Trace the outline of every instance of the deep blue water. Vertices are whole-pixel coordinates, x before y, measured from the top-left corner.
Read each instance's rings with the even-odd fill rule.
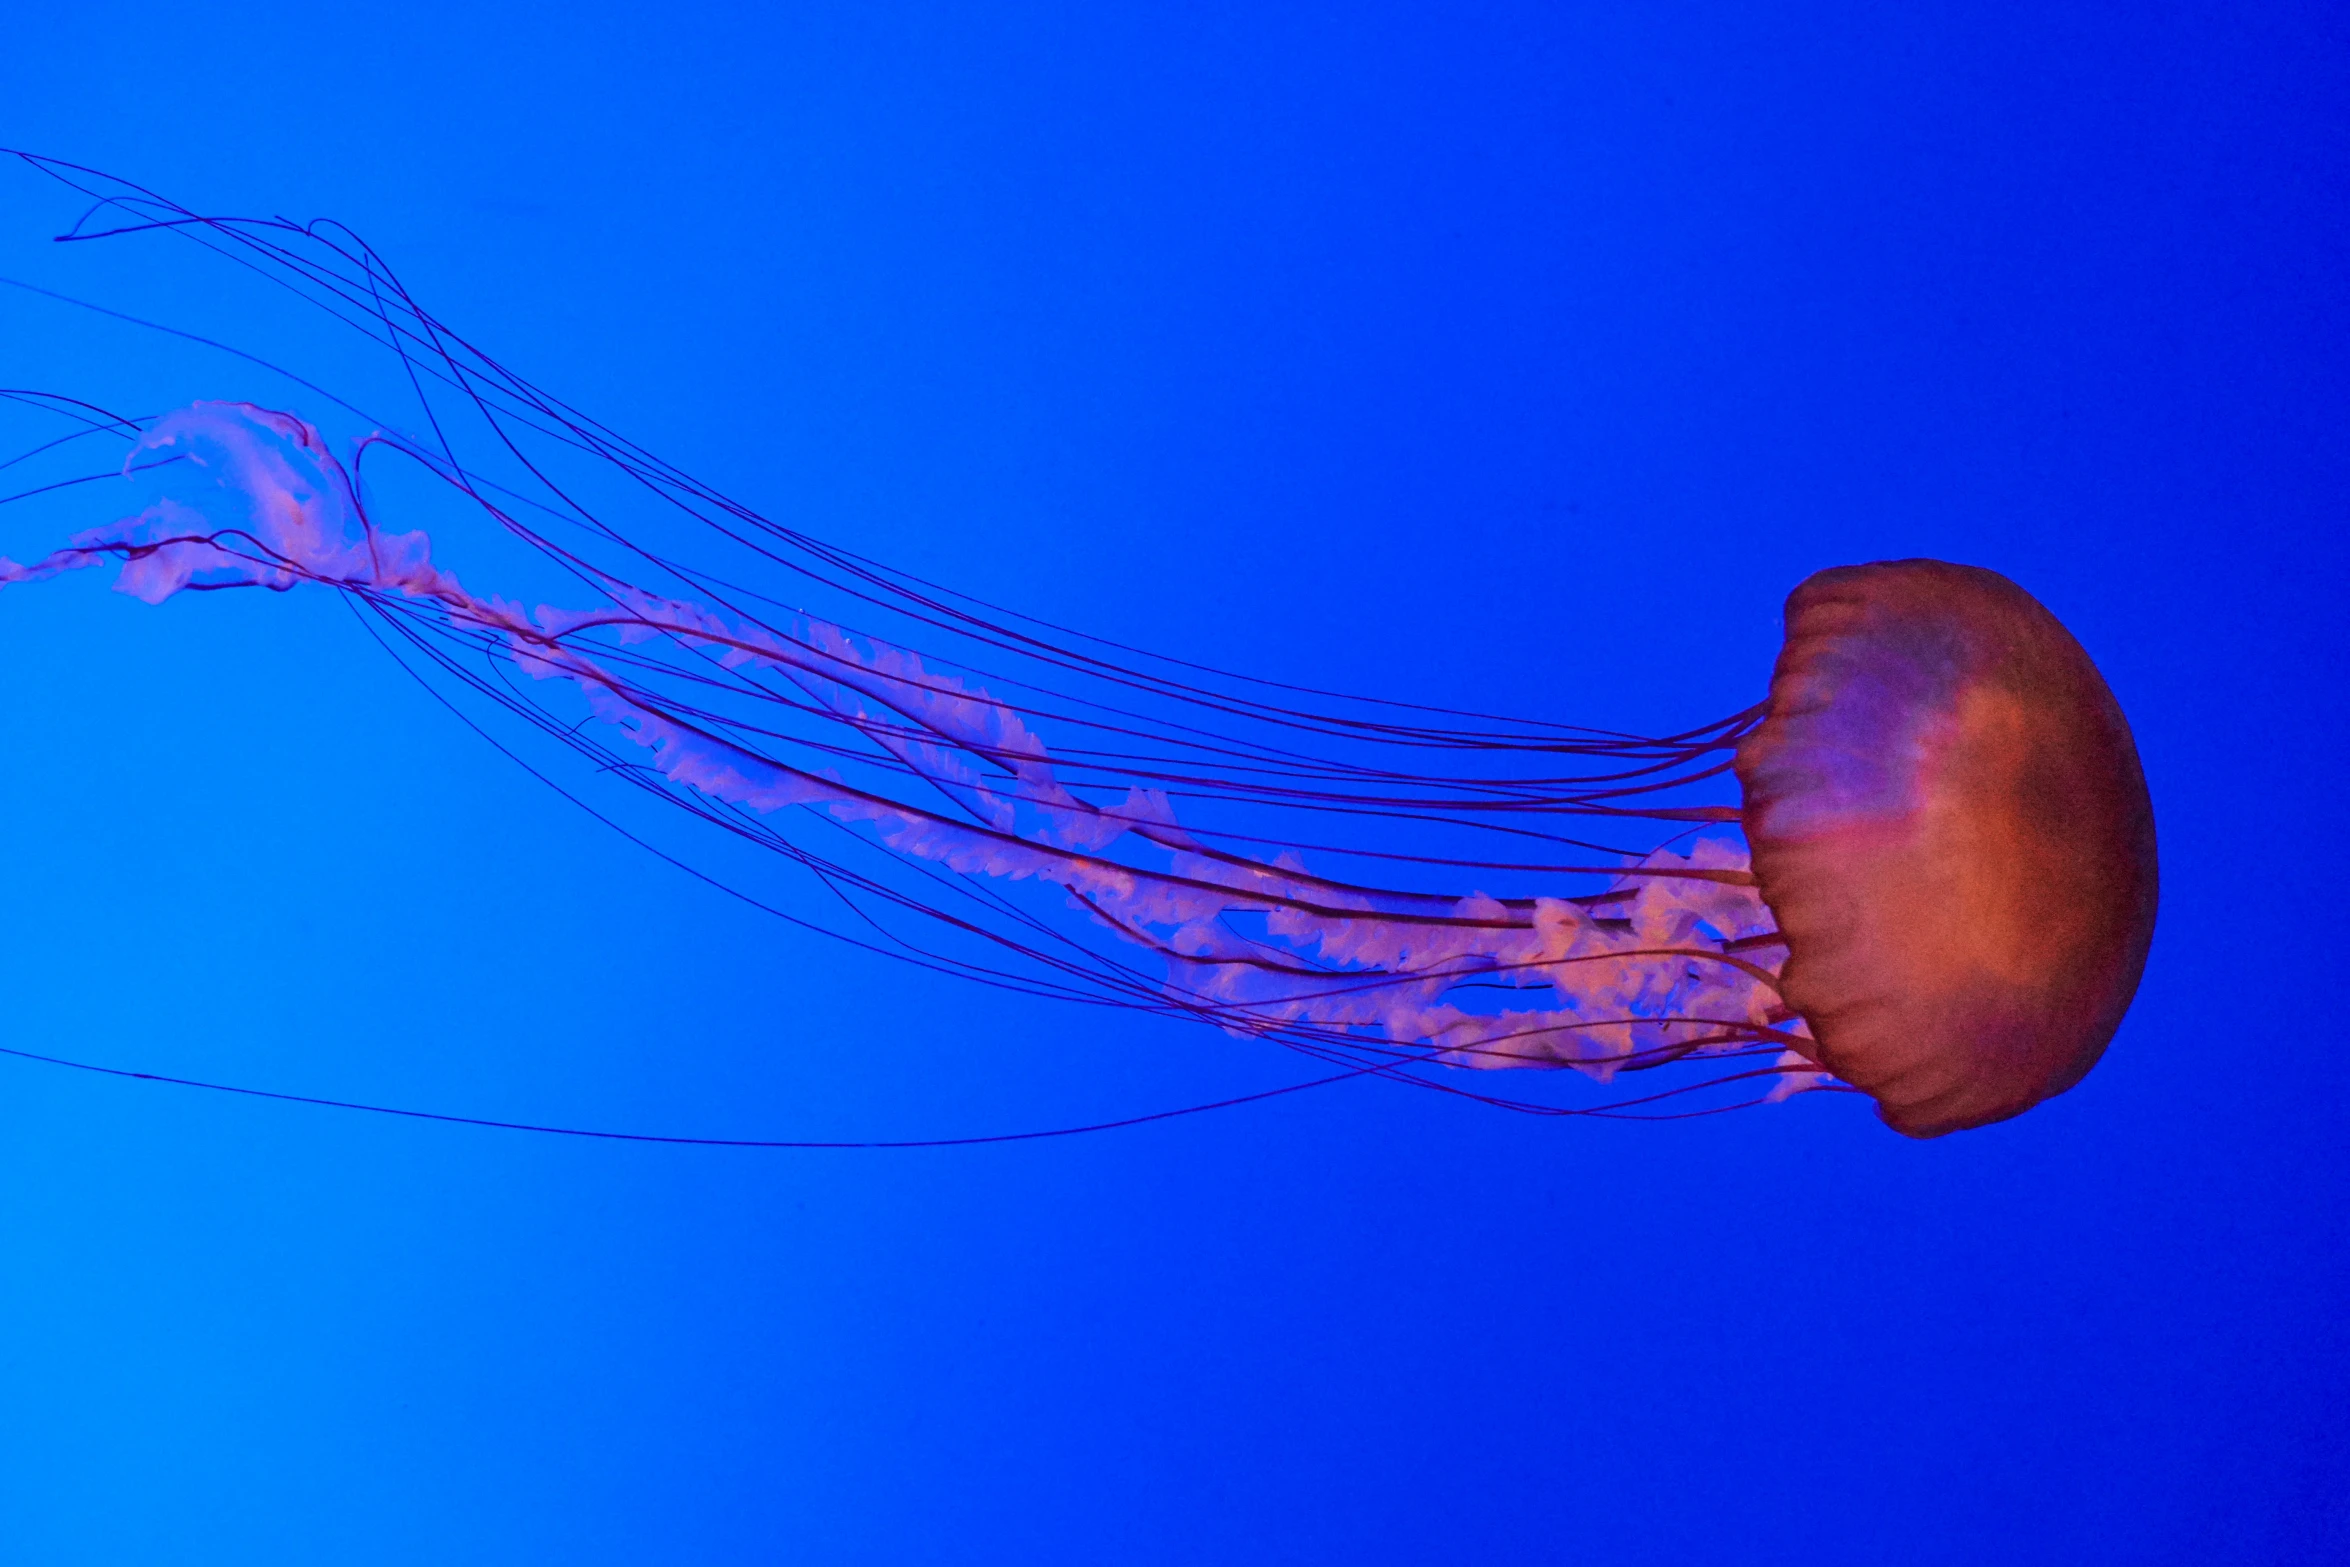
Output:
[[[290,1107],[0,1061],[0,1558],[13,1562],[2329,1562],[2350,1557],[2350,1182],[2340,888],[2350,422],[2350,23],[2330,6],[1125,7],[520,8],[484,1],[342,16],[138,5],[14,18],[0,50],[0,142],[111,169],[207,211],[337,217],[369,237],[432,308],[530,377],[773,516],[964,588],[1165,651],[1322,686],[1649,731],[1719,717],[1762,694],[1784,591],[1818,566],[1923,553],[1998,568],[2055,609],[2099,662],[2137,729],[2163,837],[2163,917],[2143,991],[2104,1064],[2077,1090],[2007,1125],[1917,1145],[1841,1098],[1674,1126],[1549,1123],[1364,1085],[1098,1137],[941,1153],[762,1153],[595,1145]],[[783,934],[571,813],[446,718],[325,595],[207,595],[148,609],[90,578],[1,594],[4,1044],[143,1070],[500,1117],[744,1136],[911,1136],[1053,1125],[1215,1098],[1292,1070],[1223,1035],[988,995]],[[78,208],[45,180],[0,170],[0,273],[268,351],[337,387],[380,374],[326,327],[160,242],[51,245]],[[0,379],[137,407],[294,393],[251,366],[0,287]],[[11,513],[0,548],[20,559],[54,541]]]

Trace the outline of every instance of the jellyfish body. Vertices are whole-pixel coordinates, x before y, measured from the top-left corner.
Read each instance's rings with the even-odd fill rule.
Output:
[[[1151,770],[1048,750],[1038,726],[1084,720],[1009,702],[901,646],[802,614],[723,612],[596,575],[602,605],[573,611],[474,594],[437,561],[428,537],[376,527],[345,467],[302,419],[245,404],[200,403],[139,428],[126,465],[166,485],[148,506],[25,566],[0,558],[0,587],[117,561],[119,590],[153,603],[190,588],[326,586],[343,592],[421,650],[437,635],[538,685],[572,688],[618,744],[591,750],[600,765],[805,864],[836,891],[979,938],[1041,969],[1059,993],[1187,1017],[1364,1073],[1429,1084],[1447,1068],[1570,1068],[1600,1082],[1684,1063],[1724,1072],[1697,1090],[1762,1078],[1763,1100],[1828,1085],[1869,1093],[1895,1129],[1923,1137],[2004,1119],[2073,1084],[2093,1064],[2127,1007],[2147,951],[2156,900],[2152,816],[2126,722],[2085,652],[2042,606],[1995,572],[1922,560],[1820,572],[1789,598],[1785,644],[1764,707],[1671,740],[1531,737],[1498,750],[1609,757],[1612,770],[1579,778],[1350,774],[1286,748],[1249,757],[1276,804],[1312,782],[1310,812],[1335,837],[1349,816],[1451,821],[1483,811],[1521,837],[1532,812],[1671,821],[1695,841],[1584,866],[1429,860],[1477,874],[1604,876],[1597,892],[1506,897],[1379,886],[1309,871],[1303,856],[1180,820],[1173,798],[1230,798],[1248,783],[1186,789],[1190,725],[1110,731],[1149,743]],[[908,891],[818,857],[760,819],[812,811],[923,878]],[[978,888],[991,881],[1057,886],[1087,923],[1156,961],[1158,979]],[[1743,811],[1652,800],[1729,769],[1744,787]],[[507,683],[479,687],[577,748],[599,745]],[[1678,1100],[1686,1085],[1563,1113],[1611,1113]],[[998,983],[1003,969],[960,962],[959,970]],[[1415,859],[1338,843],[1323,852]],[[1717,830],[1741,816],[1748,846]],[[1450,734],[1413,728],[1412,746]]]
[[[1778,986],[1788,1006],[1808,1021],[1820,1065],[1874,1097],[1888,1125],[1922,1138],[2005,1119],[2075,1084],[2098,1059],[2131,1001],[2149,948],[2157,903],[2157,866],[2152,809],[2129,728],[2106,684],[2072,635],[2025,591],[1991,570],[1912,559],[1821,571],[1793,591],[1765,722],[1742,741],[1736,761],[1755,876],[1789,948]]]
[[[2152,817],[2126,723],[2088,657],[2045,609],[1995,573],[1919,560],[1835,569],[1797,588],[1767,703],[1675,735],[1643,736],[1274,683],[1127,646],[930,583],[757,514],[538,389],[426,312],[369,249],[335,227],[204,216],[91,170],[26,159],[91,199],[108,222],[75,238],[164,231],[235,257],[368,336],[399,361],[423,436],[342,403],[374,429],[339,459],[304,419],[244,403],[210,402],[136,421],[58,394],[0,391],[0,404],[68,427],[0,464],[70,461],[91,440],[125,443],[119,467],[152,492],[140,509],[21,564],[0,556],[0,588],[114,562],[120,590],[155,604],[188,590],[316,585],[342,594],[383,649],[467,723],[501,709],[599,788],[636,788],[811,876],[833,924],[778,908],[658,848],[665,859],[788,923],[987,986],[1186,1020],[1293,1050],[1325,1066],[1547,1115],[1681,1116],[1823,1088],[1869,1093],[1893,1127],[1919,1137],[2003,1119],[2074,1083],[2095,1061],[2132,997],[2156,901]],[[533,606],[462,583],[426,533],[379,526],[360,482],[369,452],[437,479],[444,501],[537,552],[566,602]],[[1623,1095],[1596,1106],[1500,1096],[1492,1068],[1559,1068]],[[711,555],[630,536],[648,496]],[[32,481],[0,506],[88,495],[105,470]]]

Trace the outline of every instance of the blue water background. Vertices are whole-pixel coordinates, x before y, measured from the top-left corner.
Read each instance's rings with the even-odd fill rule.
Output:
[[[1644,730],[1704,722],[1760,696],[1787,587],[1822,565],[1924,553],[2003,570],[2057,611],[2100,663],[2137,729],[2163,835],[2163,917],[2144,987],[2107,1060],[2079,1089],[2007,1126],[1915,1145],[1843,1098],[1670,1127],[1545,1122],[1367,1085],[1070,1142],[930,1153],[746,1153],[596,1145],[307,1110],[0,1061],[0,1557],[12,1562],[2275,1563],[2350,1559],[2350,1026],[2340,1002],[2350,422],[2350,22],[2331,6],[523,7],[480,0],[327,13],[133,5],[14,16],[0,50],[0,142],[106,167],[208,211],[338,217],[369,237],[433,309],[528,376],[771,515],[986,596],[1169,652],[1321,686]],[[1284,1080],[1295,1065],[1216,1034],[985,994],[789,936],[615,840],[459,730],[323,594],[202,596],[148,609],[85,579],[0,595],[3,1042],[138,1069],[476,1114],[724,1136],[911,1136],[1019,1129],[1162,1108]],[[336,334],[165,242],[55,247],[75,205],[46,181],[0,170],[0,272],[281,353],[339,387],[381,378]],[[0,378],[155,410],[201,396],[295,397],[252,367],[0,288]],[[53,542],[12,509],[0,547],[20,558]]]

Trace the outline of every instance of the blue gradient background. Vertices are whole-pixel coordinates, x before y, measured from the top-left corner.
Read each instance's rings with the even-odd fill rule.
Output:
[[[1315,1562],[2290,1563],[2350,1558],[2350,1222],[2340,882],[2350,438],[2350,24],[2331,6],[1758,6],[523,8],[483,2],[323,14],[146,5],[14,15],[0,53],[0,141],[112,169],[207,210],[337,216],[370,237],[432,308],[529,376],[771,514],[988,596],[1233,668],[1414,698],[1646,729],[1715,717],[1760,694],[1784,590],[1823,564],[1930,553],[2010,573],[2076,630],[2135,721],[2164,837],[2163,921],[2138,1005],[2086,1084],[2016,1123],[1919,1146],[1840,1099],[1676,1127],[1546,1124],[1366,1086],[1091,1139],[941,1153],[753,1154],[583,1144],[315,1111],[0,1062],[0,1557],[11,1562]],[[118,1065],[478,1114],[729,1135],[905,1136],[1032,1127],[1212,1098],[1289,1072],[1225,1037],[1034,1006],[889,969],[771,930],[595,828],[455,727],[323,596],[218,595],[147,609],[84,579],[2,597],[5,1042]],[[52,247],[73,203],[18,172],[0,173],[0,271],[273,349],[337,382],[347,349],[171,248]],[[182,347],[0,289],[0,378],[148,406],[284,391]],[[0,549],[45,546],[12,508]]]

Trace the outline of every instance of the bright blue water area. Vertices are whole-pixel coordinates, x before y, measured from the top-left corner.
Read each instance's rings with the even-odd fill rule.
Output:
[[[2164,909],[2143,990],[2104,1063],[2076,1090],[2006,1125],[1913,1144],[1840,1095],[1670,1126],[1538,1120],[1364,1083],[1094,1137],[946,1151],[797,1153],[616,1146],[294,1107],[0,1059],[0,1558],[11,1562],[2278,1563],[2350,1558],[2350,1075],[2325,828],[2344,802],[2345,525],[2350,523],[2350,26],[2335,7],[541,7],[484,1],[326,14],[57,7],[13,22],[0,57],[0,143],[106,168],[204,211],[341,219],[485,352],[773,518],[982,596],[1168,653],[1314,686],[1652,733],[1707,722],[1760,698],[1787,588],[1820,566],[1924,554],[1997,568],[2049,605],[2095,657],[2136,728],[2162,835]],[[454,724],[329,594],[196,594],[150,609],[86,577],[1,594],[4,1045],[130,1069],[485,1117],[753,1138],[922,1137],[1070,1124],[1246,1093],[1298,1075],[1295,1061],[1207,1029],[990,993],[789,932],[611,835]],[[0,169],[0,274],[257,351],[367,408],[401,388],[348,334],[165,237],[54,246],[81,207],[47,179]],[[298,407],[346,439],[365,424],[266,369],[21,290],[0,287],[0,379],[152,413],[205,396]],[[111,512],[0,510],[0,551],[23,560]],[[493,584],[536,568],[477,530],[450,563]],[[376,504],[442,527],[431,486],[386,471]]]

